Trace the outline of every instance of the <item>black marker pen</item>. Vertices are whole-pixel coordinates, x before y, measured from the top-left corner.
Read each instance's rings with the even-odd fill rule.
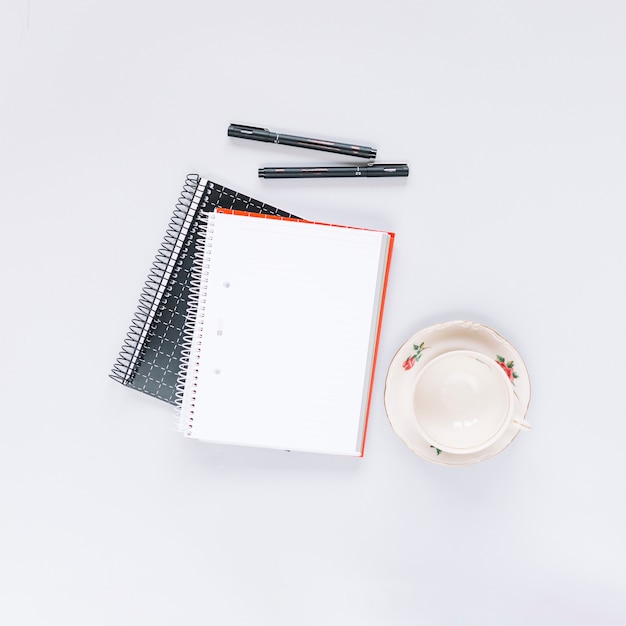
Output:
[[[354,145],[318,139],[308,138],[291,135],[276,133],[263,128],[237,124],[231,124],[228,128],[228,136],[239,138],[272,143],[329,152],[357,157],[372,159],[376,157],[376,149],[371,147]]]

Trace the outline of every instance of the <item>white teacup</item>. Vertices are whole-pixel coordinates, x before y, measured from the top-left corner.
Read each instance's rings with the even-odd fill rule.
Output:
[[[442,354],[426,364],[416,378],[414,389],[414,407],[418,427],[423,437],[433,446],[442,451],[459,454],[467,454],[480,451],[493,444],[511,426],[527,430],[531,426],[523,420],[514,419],[515,398],[512,383],[496,361],[481,353],[467,350],[457,350]]]

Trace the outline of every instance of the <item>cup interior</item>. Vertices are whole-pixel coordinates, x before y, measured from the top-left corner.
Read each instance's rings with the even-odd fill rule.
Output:
[[[484,449],[498,439],[512,419],[514,399],[510,381],[496,361],[478,352],[463,350],[457,350],[440,355],[424,366],[416,379],[414,389],[414,407],[418,425],[425,439],[436,448],[452,453],[467,454]]]

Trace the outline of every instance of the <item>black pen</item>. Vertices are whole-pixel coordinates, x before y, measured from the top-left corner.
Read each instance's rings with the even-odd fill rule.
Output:
[[[263,128],[237,124],[231,124],[228,128],[228,136],[259,141],[329,152],[358,157],[373,159],[376,155],[376,149],[371,147],[354,145],[318,139],[308,138],[273,132]]]
[[[405,177],[409,175],[409,166],[406,164],[382,164],[374,163],[362,166],[305,167],[292,167],[260,168],[257,175],[261,178],[319,178],[342,177]]]

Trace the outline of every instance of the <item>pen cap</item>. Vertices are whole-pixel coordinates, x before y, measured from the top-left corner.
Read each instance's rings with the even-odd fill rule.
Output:
[[[263,128],[238,124],[230,124],[227,132],[228,136],[233,137],[266,142],[272,142],[276,139],[276,134],[272,133],[268,130]]]
[[[406,164],[378,164],[374,163],[363,169],[367,177],[407,177],[409,174],[409,166]]]

